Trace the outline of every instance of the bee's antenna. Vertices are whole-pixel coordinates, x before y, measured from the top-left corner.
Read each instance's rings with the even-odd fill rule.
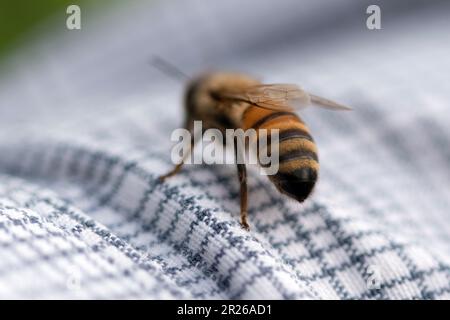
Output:
[[[183,72],[175,66],[166,60],[156,55],[154,55],[152,59],[151,64],[160,71],[170,77],[179,80],[186,80],[190,78]]]

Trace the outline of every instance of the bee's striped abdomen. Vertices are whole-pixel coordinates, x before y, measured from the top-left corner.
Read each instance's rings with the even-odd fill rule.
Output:
[[[318,176],[319,167],[317,149],[307,127],[303,122],[295,113],[287,111],[279,111],[262,109],[257,107],[249,107],[243,115],[243,130],[253,128],[257,130],[266,129],[270,132],[271,129],[279,129],[279,172],[269,177],[280,191],[301,202],[307,198],[313,189]]]

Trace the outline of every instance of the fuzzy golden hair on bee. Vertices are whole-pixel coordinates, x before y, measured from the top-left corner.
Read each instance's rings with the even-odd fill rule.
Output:
[[[204,131],[211,128],[217,129],[225,134],[225,130],[230,129],[256,130],[258,140],[262,131],[269,132],[269,145],[275,129],[278,133],[279,163],[279,168],[276,173],[268,176],[270,180],[280,192],[301,203],[308,198],[313,190],[319,175],[319,164],[318,149],[308,127],[296,111],[307,106],[316,106],[332,110],[351,110],[345,106],[307,92],[294,84],[264,84],[253,78],[244,74],[223,72],[216,72],[201,75],[189,81],[185,95],[185,127],[189,132],[193,130],[194,121],[202,121]],[[241,224],[245,229],[249,229],[247,213],[247,181],[246,164],[237,163],[237,167],[240,189]],[[181,169],[183,161],[166,174],[160,177],[161,181],[177,173]],[[192,141],[191,151],[196,141]]]

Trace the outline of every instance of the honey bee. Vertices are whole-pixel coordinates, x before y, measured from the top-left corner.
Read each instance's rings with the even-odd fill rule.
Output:
[[[245,130],[252,128],[258,132],[262,129],[279,129],[279,169],[277,173],[268,177],[280,192],[300,202],[304,201],[311,193],[318,179],[319,167],[317,148],[309,129],[303,121],[295,112],[296,108],[312,105],[334,110],[351,110],[345,106],[309,93],[294,84],[263,84],[249,76],[237,73],[216,72],[203,75],[190,81],[187,87],[185,98],[186,117],[184,127],[192,132],[194,121],[202,121],[204,130],[210,128],[219,129],[222,133],[227,129],[241,129]],[[249,230],[247,215],[247,180],[246,165],[237,163],[237,169],[240,186],[240,212],[241,224],[244,229]],[[183,161],[166,174],[158,178],[162,181],[180,171]],[[191,153],[196,142],[191,140]]]

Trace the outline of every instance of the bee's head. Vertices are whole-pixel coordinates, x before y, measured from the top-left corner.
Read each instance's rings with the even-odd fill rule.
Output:
[[[203,78],[198,78],[189,82],[185,93],[185,103],[187,110],[188,114],[196,114],[198,95],[201,83],[203,82]]]
[[[214,72],[212,73],[204,74],[199,77],[194,79],[188,84],[185,97],[186,101],[187,110],[190,114],[194,113],[204,112],[210,110],[217,106],[220,101],[220,92],[227,90],[233,90],[258,84],[258,81],[246,75],[237,73],[221,72]]]

